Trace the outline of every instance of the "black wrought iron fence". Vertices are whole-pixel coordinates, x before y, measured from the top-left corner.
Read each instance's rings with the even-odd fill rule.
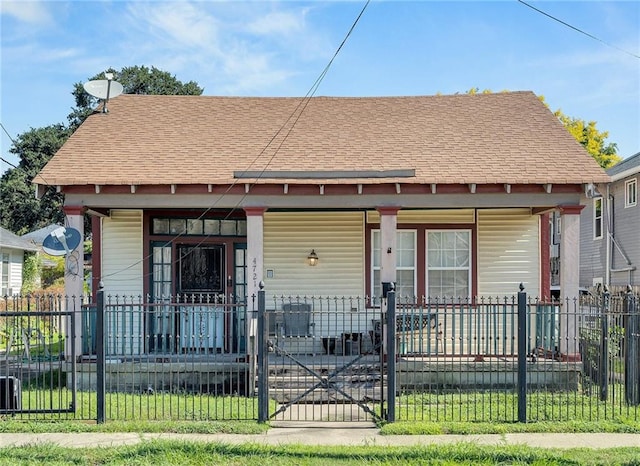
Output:
[[[0,300],[0,416],[10,416],[22,419],[30,419],[75,418],[78,407],[87,399],[77,392],[74,381],[67,378],[67,361],[75,358],[75,348],[69,344],[76,323],[72,305],[63,296],[47,295],[35,295],[31,296],[7,296]]]
[[[522,294],[504,298],[438,299],[394,297],[393,320],[384,298],[274,296],[263,301],[267,339],[264,349],[277,345],[280,359],[284,353],[312,361],[319,377],[310,376],[310,383],[343,393],[331,399],[344,410],[349,399],[357,403],[382,402],[391,386],[393,406],[370,407],[375,416],[392,413],[392,420],[413,420],[475,422],[483,421],[640,419],[640,318],[637,295],[631,292],[612,295],[592,295],[556,303],[529,297],[518,305]],[[0,414],[18,419],[76,419],[105,421],[133,419],[209,420],[258,419],[259,402],[275,410],[282,401],[258,388],[257,299],[244,300],[228,296],[189,295],[160,298],[103,296],[103,304],[58,296],[4,297],[0,302]],[[287,384],[274,370],[267,383],[282,387]],[[322,397],[302,396],[296,403],[324,403]],[[299,396],[282,390],[279,396],[291,400]]]

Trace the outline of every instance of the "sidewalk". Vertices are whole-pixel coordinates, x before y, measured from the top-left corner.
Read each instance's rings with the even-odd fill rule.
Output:
[[[480,445],[528,445],[533,447],[554,448],[589,448],[640,447],[640,434],[614,434],[596,433],[574,434],[551,434],[541,433],[466,435],[405,435],[381,436],[377,428],[360,426],[346,428],[342,425],[338,427],[324,425],[319,427],[301,426],[273,428],[263,434],[244,435],[234,434],[185,434],[163,433],[84,433],[0,434],[0,448],[33,444],[55,444],[66,447],[107,447],[134,444],[155,439],[187,441],[192,442],[215,442],[232,444],[249,443],[268,445],[303,444],[335,446],[339,445],[356,446],[409,446],[469,442]]]

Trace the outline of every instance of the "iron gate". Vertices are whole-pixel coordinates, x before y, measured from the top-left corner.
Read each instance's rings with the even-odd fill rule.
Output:
[[[50,297],[34,298],[14,297],[4,301],[6,309],[0,313],[0,340],[2,347],[2,356],[0,360],[0,414],[21,418],[37,415],[58,414],[74,414],[78,405],[76,383],[76,350],[74,340],[76,321],[74,312],[62,310],[61,300]]]
[[[387,418],[386,404],[389,387],[389,369],[383,341],[385,330],[383,308],[361,300],[332,299],[307,301],[301,299],[277,301],[267,311],[264,299],[264,292],[260,291],[258,303],[258,392],[263,404],[259,409],[261,420],[312,421],[369,421],[376,422]]]

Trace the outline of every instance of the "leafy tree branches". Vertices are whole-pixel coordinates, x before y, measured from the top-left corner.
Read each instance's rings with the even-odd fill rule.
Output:
[[[41,128],[33,128],[26,132],[17,136],[9,152],[19,156],[19,165],[5,172],[0,179],[0,196],[2,200],[0,207],[0,225],[19,235],[38,229],[53,223],[64,223],[64,215],[62,210],[63,196],[50,187],[40,199],[36,199],[31,181],[61,147],[71,135],[94,110],[98,105],[98,99],[85,92],[82,82],[74,83],[72,92],[76,106],[67,117],[68,124],[54,124]],[[124,86],[123,92],[128,94],[201,95],[203,91],[194,80],[184,83],[169,73],[153,67],[139,66],[123,67],[120,71],[112,68],[96,75],[88,80],[105,79],[105,72],[113,73],[114,79]],[[88,234],[91,222],[86,222]]]

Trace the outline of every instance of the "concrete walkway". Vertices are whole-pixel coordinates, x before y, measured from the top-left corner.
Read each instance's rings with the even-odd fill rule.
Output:
[[[231,444],[250,443],[269,445],[300,444],[318,445],[377,446],[405,446],[443,444],[469,442],[480,445],[528,445],[533,447],[556,448],[589,448],[640,447],[640,434],[605,434],[597,433],[575,434],[552,434],[540,433],[467,435],[404,435],[382,436],[376,428],[364,426],[346,427],[342,424],[338,425],[276,427],[263,434],[244,435],[234,434],[184,434],[162,433],[84,433],[0,434],[0,448],[36,444],[55,444],[66,447],[107,447],[134,444],[155,439],[174,440],[193,442],[215,442]]]

